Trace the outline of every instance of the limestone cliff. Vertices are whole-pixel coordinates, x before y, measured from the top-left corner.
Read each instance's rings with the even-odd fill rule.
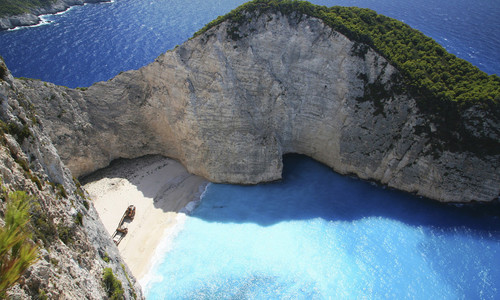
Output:
[[[61,160],[52,142],[45,132],[31,103],[24,92],[27,88],[22,81],[14,80],[0,59],[0,174],[1,180],[0,223],[2,227],[5,210],[4,193],[17,190],[26,191],[33,201],[30,211],[31,219],[29,226],[33,232],[33,240],[40,248],[38,261],[27,270],[17,285],[10,289],[8,295],[9,299],[106,299],[108,295],[103,284],[103,268],[111,268],[116,277],[121,281],[126,299],[139,299],[143,298],[141,289],[131,274],[101,222],[91,202]]]
[[[483,153],[446,147],[447,141],[435,137],[434,132],[442,130],[438,123],[440,117],[423,112],[414,97],[397,87],[401,73],[382,56],[368,47],[359,55],[359,44],[327,26],[319,19],[295,13],[285,14],[278,13],[246,14],[247,21],[236,26],[229,21],[223,22],[157,58],[155,62],[138,70],[125,72],[107,82],[100,82],[83,91],[67,89],[38,81],[19,82],[19,90],[31,100],[40,116],[42,126],[49,135],[63,161],[77,177],[106,166],[112,159],[136,157],[147,154],[159,154],[178,159],[192,172],[215,182],[249,184],[280,179],[282,170],[282,154],[301,153],[323,162],[341,174],[354,174],[360,178],[378,181],[391,187],[442,201],[466,202],[495,200],[500,194],[499,116],[474,105],[461,116],[470,135],[486,136],[494,142],[493,152]],[[374,83],[384,87],[384,94],[374,100],[369,93]]]

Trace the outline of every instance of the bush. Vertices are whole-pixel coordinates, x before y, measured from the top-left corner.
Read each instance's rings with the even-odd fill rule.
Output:
[[[7,69],[4,64],[0,63],[0,81],[5,79],[4,78],[6,77],[7,73]]]
[[[25,139],[31,136],[31,133],[29,129],[29,126],[25,124],[21,127],[16,124],[17,123],[11,122],[7,125],[7,132],[10,134],[15,136],[19,144],[22,144],[24,140]]]
[[[34,182],[37,186],[39,190],[43,190],[43,186],[40,180],[37,176],[30,173],[30,178],[32,182]]]
[[[63,185],[62,184],[58,184],[57,183],[56,188],[58,192],[58,195],[61,197],[66,198],[68,197],[67,193]]]
[[[30,200],[25,192],[18,191],[8,194],[7,205],[5,212],[5,226],[0,229],[0,299],[6,296],[7,289],[14,285],[27,268],[36,261],[38,253],[38,248],[30,242],[31,235],[27,229],[27,225],[30,219],[29,213],[30,205]]]
[[[57,229],[58,235],[60,240],[65,244],[69,246],[69,245],[74,243],[74,239],[75,229],[76,228],[63,225],[59,225]]]
[[[106,268],[104,269],[103,278],[103,284],[109,298],[113,300],[116,299],[123,299],[124,290],[123,289],[122,284],[120,280],[116,278],[111,268]]]
[[[32,207],[31,212],[31,222],[34,234],[35,241],[41,240],[46,247],[55,240],[57,236],[57,229],[52,219],[41,207],[39,203],[35,203]]]
[[[81,212],[80,213],[79,211],[75,217],[75,223],[79,225],[83,225],[83,216]]]
[[[124,264],[121,264],[121,267],[125,275],[128,282],[129,288],[131,289],[132,293],[132,297],[135,299],[137,299],[137,295],[135,291],[135,289],[125,268]]]

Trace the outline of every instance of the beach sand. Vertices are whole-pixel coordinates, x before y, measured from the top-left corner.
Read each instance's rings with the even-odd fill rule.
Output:
[[[92,200],[107,231],[112,236],[116,229],[124,212],[129,205],[135,205],[136,209],[135,219],[128,225],[128,233],[122,240],[118,246],[121,254],[134,276],[138,279],[143,278],[151,267],[151,260],[160,242],[166,233],[176,225],[178,213],[190,202],[198,200],[208,182],[202,178],[188,173],[186,169],[177,161],[160,156],[147,156],[136,159],[115,161],[108,167],[86,177],[82,181]]]

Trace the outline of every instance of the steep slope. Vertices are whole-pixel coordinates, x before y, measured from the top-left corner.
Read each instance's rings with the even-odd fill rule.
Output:
[[[26,88],[21,82],[14,80],[0,59],[0,120],[0,169],[1,183],[0,222],[3,227],[6,205],[5,201],[9,192],[20,190],[26,192],[32,200],[30,212],[31,220],[28,226],[33,233],[33,242],[39,246],[39,260],[21,277],[20,284],[14,286],[8,293],[10,299],[90,299],[104,299],[109,295],[103,283],[103,273],[105,268],[110,268],[117,279],[121,281],[126,299],[142,299],[141,289],[129,271],[101,222],[96,211],[84,192],[60,159],[55,147],[41,125],[33,106],[22,90]]]
[[[162,55],[153,63],[136,71],[126,72],[107,82],[98,83],[84,91],[65,89],[37,81],[24,82],[24,93],[32,100],[60,156],[76,177],[106,166],[113,159],[120,157],[130,158],[148,154],[159,154],[178,159],[192,172],[213,181],[247,184],[276,180],[281,177],[282,155],[286,153],[302,153],[323,162],[341,174],[353,174],[365,179],[375,180],[392,187],[442,201],[492,201],[500,195],[499,137],[498,104],[492,110],[479,101],[468,105],[459,112],[460,130],[447,129],[446,111],[440,107],[426,112],[421,99],[405,83],[405,76],[384,57],[367,45],[350,39],[330,27],[322,20],[298,12],[262,11],[243,11],[244,21],[222,20],[177,48]],[[474,147],[474,141],[487,140],[488,152]]]

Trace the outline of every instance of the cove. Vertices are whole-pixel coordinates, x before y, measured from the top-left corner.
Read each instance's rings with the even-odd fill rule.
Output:
[[[283,181],[253,186],[210,184],[198,208],[187,218],[183,229],[173,241],[170,250],[154,266],[144,287],[148,299],[265,299],[386,298],[493,299],[499,297],[500,270],[496,267],[500,261],[500,207],[496,205],[483,206],[479,205],[458,206],[450,204],[446,205],[388,189],[363,181],[339,175],[327,167],[307,157],[287,154],[284,159]]]
[[[149,299],[296,298],[300,299],[345,298],[384,298],[499,299],[499,213],[496,207],[446,206],[392,191],[388,191],[354,179],[340,177],[327,168],[307,159],[286,157],[285,178],[282,182],[251,187],[210,185],[200,206],[188,220],[164,260],[158,261],[145,288]],[[51,17],[52,24],[0,34],[0,51],[16,76],[35,77],[72,87],[89,85],[100,80],[107,80],[121,71],[146,65],[161,53],[181,43],[207,22],[244,2],[200,1],[137,1],[119,0],[112,4],[92,5],[76,8],[63,15]],[[499,19],[497,15],[499,2],[494,0],[469,1],[412,1],[312,1],[324,5],[356,5],[371,8],[404,21],[430,35],[452,52],[470,61],[488,73],[498,73]]]

